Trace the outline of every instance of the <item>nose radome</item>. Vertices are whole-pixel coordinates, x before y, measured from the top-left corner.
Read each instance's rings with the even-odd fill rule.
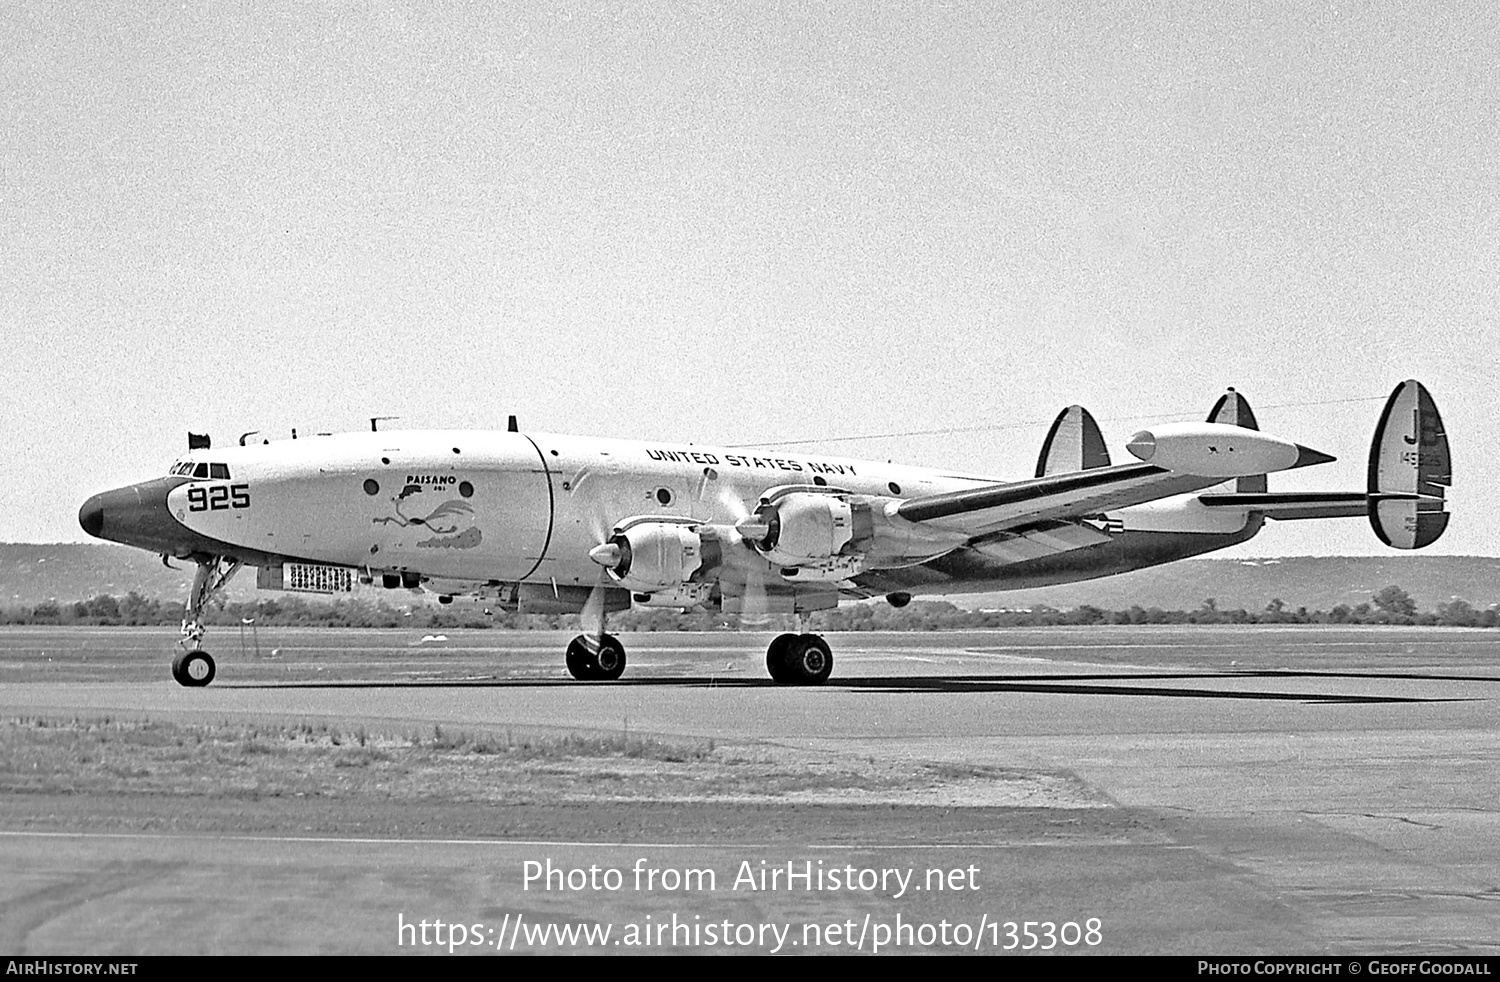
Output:
[[[79,514],[79,522],[84,531],[94,537],[101,537],[104,523],[104,497],[101,493],[88,498],[81,508]]]

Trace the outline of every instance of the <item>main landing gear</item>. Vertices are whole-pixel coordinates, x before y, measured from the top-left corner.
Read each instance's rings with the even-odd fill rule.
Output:
[[[181,628],[182,640],[178,643],[185,649],[172,662],[172,677],[181,685],[188,687],[200,687],[208,685],[215,678],[216,666],[213,658],[202,649],[202,640],[207,630],[202,621],[203,612],[210,602],[223,603],[222,592],[228,583],[244,564],[239,560],[228,560],[224,556],[198,561]]]
[[[799,627],[802,633],[783,633],[768,646],[766,662],[769,673],[775,682],[785,685],[818,685],[827,681],[833,669],[833,656],[829,645],[821,635],[807,633],[808,617],[799,614]],[[621,678],[627,663],[625,648],[618,638],[605,632],[602,617],[598,632],[579,634],[569,644],[566,651],[566,665],[573,678],[582,681],[612,681]]]
[[[814,685],[824,683],[832,672],[833,658],[830,647],[820,635],[806,633],[798,634],[787,633],[779,636],[768,647],[766,660],[768,671],[775,682],[787,685]]]
[[[626,667],[626,654],[623,644],[614,636],[602,632],[596,636],[582,634],[571,640],[566,652],[566,662],[569,672],[575,679],[587,681],[612,681],[620,678]]]
[[[584,632],[570,642],[566,651],[566,665],[573,678],[583,681],[613,681],[619,679],[625,670],[627,661],[624,645],[614,636],[606,633],[607,611],[602,592],[595,590],[582,614]],[[596,614],[598,618],[597,630],[591,630],[591,622]]]

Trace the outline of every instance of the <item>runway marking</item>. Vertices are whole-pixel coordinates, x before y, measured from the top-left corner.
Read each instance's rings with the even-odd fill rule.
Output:
[[[783,849],[837,851],[895,851],[1043,848],[1076,848],[1078,842],[938,843],[837,844],[762,842],[675,843],[587,840],[440,839],[295,836],[216,835],[205,833],[184,833],[180,834],[16,831],[0,830],[0,838],[18,839],[22,838],[124,840],[179,842],[186,839],[273,844],[301,843],[307,844],[490,846],[632,848],[664,850]],[[1156,848],[1192,850],[1195,846],[1163,843]],[[1089,845],[1114,845],[1140,847],[1141,843],[1119,842],[1096,842]]]

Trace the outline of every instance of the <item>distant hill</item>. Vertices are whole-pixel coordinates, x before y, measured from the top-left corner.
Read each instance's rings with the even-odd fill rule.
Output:
[[[147,597],[183,599],[191,583],[194,570],[192,562],[177,562],[178,570],[166,569],[158,557],[142,551],[112,544],[34,544],[0,543],[0,604],[34,604],[47,599],[66,601],[85,599],[103,593],[122,596],[134,590]],[[249,591],[254,592],[254,573],[247,578]],[[236,580],[234,584],[244,591],[245,585]]]
[[[1458,597],[1481,609],[1500,602],[1500,558],[1411,555],[1371,557],[1296,557],[1250,560],[1196,559],[1107,578],[1037,590],[957,596],[950,599],[968,608],[1019,608],[1044,604],[1068,610],[1086,603],[1112,611],[1136,606],[1194,610],[1212,596],[1221,609],[1263,609],[1272,598],[1281,598],[1289,607],[1327,610],[1338,604],[1358,605],[1384,586],[1396,584],[1411,594],[1423,611]],[[158,558],[142,551],[109,544],[0,544],[0,604],[35,604],[47,599],[80,600],[106,592],[120,597],[134,590],[147,597],[179,600],[185,597],[194,571],[191,563],[178,563],[179,569],[165,569]],[[236,601],[256,597],[254,572],[247,570],[230,585],[229,596]],[[385,593],[377,588],[365,588],[372,597]]]
[[[1272,599],[1281,598],[1291,609],[1328,610],[1341,603],[1353,606],[1368,601],[1373,593],[1392,584],[1406,590],[1424,611],[1459,597],[1481,609],[1500,602],[1500,558],[1405,554],[1388,556],[1332,557],[1293,557],[1249,560],[1195,559],[1100,579],[1036,590],[971,595],[953,600],[968,608],[1019,608],[1043,604],[1067,610],[1087,603],[1111,611],[1135,606],[1190,610],[1199,607],[1206,598],[1214,598],[1220,609],[1262,610]]]

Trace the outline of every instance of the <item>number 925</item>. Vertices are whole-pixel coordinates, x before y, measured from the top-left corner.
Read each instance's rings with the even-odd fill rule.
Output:
[[[195,486],[189,488],[187,492],[189,511],[196,512],[248,508],[250,504],[249,488],[245,483],[233,485]]]

